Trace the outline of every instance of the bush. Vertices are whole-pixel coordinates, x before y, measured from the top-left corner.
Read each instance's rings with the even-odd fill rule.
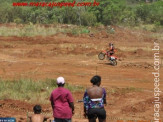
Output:
[[[141,19],[144,23],[148,24],[161,23],[161,20],[163,20],[162,13],[163,13],[163,9],[162,5],[163,7],[163,2],[161,1],[156,2],[151,4],[142,4],[136,7],[136,16]]]
[[[97,21],[96,16],[91,12],[83,12],[81,15],[81,24],[85,26],[94,26]]]

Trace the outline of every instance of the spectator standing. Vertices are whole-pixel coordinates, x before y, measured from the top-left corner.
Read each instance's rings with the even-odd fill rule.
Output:
[[[86,89],[86,91],[85,91],[83,99],[84,103],[84,116],[89,118],[89,122],[96,122],[96,118],[98,118],[99,122],[106,122],[106,112],[104,108],[104,104],[106,104],[106,92],[104,88],[100,87],[101,83],[101,77],[97,75],[95,76],[90,80],[92,84],[92,87]]]
[[[73,98],[71,93],[68,89],[64,88],[65,83],[65,79],[63,77],[59,77],[58,76],[57,81],[58,88],[54,89],[51,94],[50,98],[51,104],[53,110],[53,114],[55,122],[71,122],[71,119],[74,112],[74,107]]]

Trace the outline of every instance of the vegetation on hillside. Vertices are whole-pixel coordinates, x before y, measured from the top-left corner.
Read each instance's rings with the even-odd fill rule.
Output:
[[[141,24],[154,24],[158,26],[162,26],[163,24],[163,1],[159,0],[101,0],[97,0],[95,1],[100,2],[100,6],[82,7],[61,7],[63,8],[55,7],[52,8],[48,7],[30,7],[32,6],[16,7],[12,6],[13,1],[14,2],[42,2],[42,0],[1,0],[0,7],[0,23],[8,23],[12,22],[25,24],[30,22],[36,24],[36,23],[43,24],[51,24],[55,23],[68,24],[72,24],[88,26],[94,26],[103,24],[106,25],[116,25],[135,26]],[[47,2],[63,2],[63,0],[44,0]],[[86,2],[93,2],[93,0],[82,0],[83,1]],[[64,0],[64,2],[71,2],[74,0]],[[76,0],[76,2],[81,2],[81,1],[81,0]]]

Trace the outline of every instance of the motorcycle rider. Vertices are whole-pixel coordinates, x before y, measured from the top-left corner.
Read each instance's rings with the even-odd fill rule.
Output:
[[[107,49],[103,51],[98,54],[98,58],[101,60],[105,59],[105,56],[108,60],[109,61],[110,61],[112,65],[115,65],[113,66],[117,65],[117,60],[116,62],[117,58],[116,56],[113,56],[116,51],[113,44],[111,43],[109,43],[109,47],[107,47]]]
[[[113,43],[109,43],[109,49],[106,50],[108,50],[107,53],[111,56],[115,53],[115,49]]]

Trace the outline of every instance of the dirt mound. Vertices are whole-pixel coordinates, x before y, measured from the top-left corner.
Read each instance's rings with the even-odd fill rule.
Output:
[[[8,108],[9,108],[22,111],[32,111],[32,109],[33,105],[22,101],[16,100],[7,99],[5,100],[0,101],[0,106],[3,110],[3,107]]]
[[[123,107],[122,109],[122,113],[128,114],[128,113],[132,114],[135,113],[139,113],[139,114],[147,111],[151,109],[153,110],[153,104],[154,98],[149,98],[151,99],[148,99],[144,101],[139,102],[135,104]],[[162,104],[163,100],[163,96],[160,96],[160,100],[162,101],[160,101]],[[161,110],[162,112],[162,108],[163,108],[162,106]]]
[[[138,57],[150,57],[154,54],[149,51],[146,51],[140,48],[132,52],[130,52],[130,54],[135,56]]]
[[[87,54],[85,55],[90,56],[95,55],[99,52],[93,48],[82,48],[78,47],[76,48],[69,52],[69,53],[74,54]]]
[[[67,33],[66,35],[70,37],[71,37],[75,36],[71,33]]]
[[[26,111],[30,111],[28,110],[32,111],[32,106],[29,104],[27,104],[23,102],[16,100],[0,100],[0,116],[3,117],[15,117],[18,122],[23,122],[27,121],[27,120],[26,113],[27,115]]]
[[[118,48],[116,48],[115,54],[118,58],[120,60],[125,60],[123,59],[127,58],[127,54],[125,52]]]
[[[138,49],[132,53],[139,55],[143,55],[144,52],[143,49]]]
[[[36,104],[31,104],[23,101],[15,100],[7,99],[5,100],[0,100],[0,116],[3,117],[15,117],[17,121],[18,122],[26,122],[27,120],[27,115],[32,114],[33,114],[33,106]],[[51,113],[51,106],[49,105],[41,105],[42,107],[42,111],[44,114],[47,113]]]
[[[153,68],[153,64],[152,64],[145,62],[137,62],[135,63],[127,63],[120,65],[123,67],[127,67],[138,68],[151,69]]]
[[[43,53],[41,49],[34,49],[30,51],[25,55],[30,58],[36,58],[44,56],[43,55]]]

